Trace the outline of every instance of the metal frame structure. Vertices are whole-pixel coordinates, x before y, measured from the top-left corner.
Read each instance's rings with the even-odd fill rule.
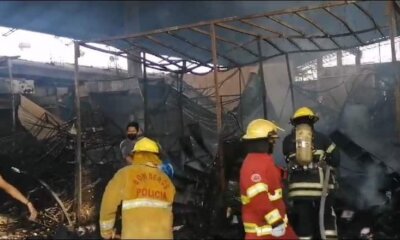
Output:
[[[214,72],[214,79],[217,125],[217,132],[220,140],[222,125],[222,105],[220,101],[218,72],[258,63],[262,66],[262,62],[278,56],[286,56],[287,68],[290,75],[289,54],[293,53],[316,52],[344,50],[379,42],[390,38],[393,40],[396,33],[396,26],[395,12],[400,13],[400,7],[396,1],[380,2],[388,6],[389,13],[391,14],[389,24],[380,26],[374,16],[363,7],[363,1],[330,1],[321,5],[287,9],[242,17],[233,17],[162,29],[146,32],[89,41],[83,41],[75,42],[75,75],[77,121],[80,121],[79,85],[78,68],[79,46],[124,57],[132,61],[143,64],[144,67],[164,71],[182,74],[186,73],[199,74],[195,70],[200,67],[205,67]],[[349,22],[334,10],[342,7],[351,7],[368,20],[370,27],[354,30]],[[308,14],[318,11],[319,19],[329,18],[332,23],[342,26],[347,32],[330,33],[319,23]],[[306,32],[284,20],[285,16],[289,16],[303,22],[311,31]],[[77,123],[77,175],[81,170],[80,137],[80,124]],[[151,61],[144,56],[132,54],[134,49],[151,54],[167,62],[162,64]],[[217,167],[220,169],[221,188],[224,189],[224,170],[222,152],[220,147]],[[117,47],[119,51],[110,51],[90,44],[99,43]],[[203,36],[209,39],[206,46],[193,40],[193,35]],[[202,57],[197,53],[183,50],[184,45],[200,51],[206,52],[206,58]],[[345,45],[337,40],[345,37],[351,37],[355,43]],[[361,35],[374,33],[375,37],[364,40]],[[280,28],[259,23],[267,20]],[[283,41],[287,42],[288,48],[282,48],[279,44]],[[164,55],[180,57],[180,60],[173,60]],[[264,102],[264,116],[267,117],[266,103]],[[178,45],[171,43],[165,39],[173,39]],[[292,105],[294,107],[293,89],[291,93]],[[231,52],[239,52],[243,53],[232,56]],[[230,34],[222,36],[221,30]],[[324,47],[321,41],[329,42]],[[289,76],[291,89],[293,80]],[[393,41],[392,53],[395,57]],[[82,185],[78,183],[77,187],[79,190]],[[384,34],[389,30],[391,34]],[[226,37],[233,34],[233,38]],[[264,92],[264,99],[268,93]],[[77,181],[81,181],[81,178],[77,177]],[[261,73],[264,82],[262,67]],[[246,60],[241,58],[246,55]],[[302,45],[297,41],[303,41]],[[270,51],[262,51],[266,48]],[[78,202],[82,200],[79,196]]]
[[[202,50],[212,57],[213,47],[212,43],[207,47],[190,39],[185,32],[204,35],[211,39],[215,37],[217,45],[221,47],[229,45],[233,48],[225,48],[225,51],[217,51],[217,59],[221,62],[225,62],[224,66],[217,65],[219,72],[229,69],[257,63],[274,57],[292,53],[305,52],[333,51],[341,49],[348,49],[381,41],[390,37],[383,33],[389,26],[379,26],[370,13],[361,6],[362,2],[352,1],[338,1],[319,5],[288,9],[241,17],[233,17],[162,29],[141,33],[83,42],[78,43],[83,46],[104,52],[126,57],[133,61],[146,63],[147,67],[163,71],[179,73],[183,71],[194,74],[200,74],[195,71],[198,67],[205,67],[213,71],[213,58],[211,57],[206,60],[201,59],[194,53],[180,49],[176,46],[162,41],[166,37],[176,40],[178,44],[189,46],[197,50]],[[359,13],[364,15],[365,19],[369,19],[371,27],[360,30],[354,30],[346,20],[333,11],[340,7],[353,7],[358,9]],[[347,32],[335,33],[330,33],[323,29],[321,25],[305,14],[316,11],[322,11],[321,18],[329,18],[336,24],[344,26]],[[312,33],[306,33],[301,29],[286,22],[282,18],[289,15],[296,16],[296,21],[301,21],[316,30]],[[153,62],[140,56],[134,56],[130,55],[134,48],[152,54],[167,62],[167,64],[161,64]],[[253,61],[240,62],[238,57],[229,57],[229,53],[240,50],[254,57]],[[103,49],[93,46],[88,43],[100,43],[117,47],[122,50],[117,52]],[[350,46],[341,44],[336,39],[342,37],[354,37],[356,44]],[[371,41],[364,41],[359,35],[378,31],[379,37]],[[270,54],[257,51],[257,44],[249,46],[259,41],[262,47],[274,49],[276,53]],[[218,29],[233,33],[238,36],[238,40],[218,35]],[[172,56],[179,56],[182,60],[171,60],[153,49],[165,50]],[[275,22],[280,28],[269,27],[258,22],[266,19]],[[279,47],[279,41],[289,41],[292,50]],[[310,45],[314,45],[313,49],[306,48],[296,40],[305,40]],[[318,43],[322,39],[330,41],[332,47],[325,47]],[[184,69],[182,64],[183,60],[188,61],[188,66]],[[248,37],[245,42],[240,38],[244,36]],[[179,70],[173,69],[167,66],[173,66]]]

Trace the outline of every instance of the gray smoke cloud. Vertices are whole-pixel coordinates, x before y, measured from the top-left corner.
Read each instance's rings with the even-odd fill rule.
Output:
[[[385,200],[384,195],[378,191],[383,187],[385,175],[394,170],[390,168],[382,168],[379,164],[380,161],[389,166],[393,167],[393,163],[394,163],[392,154],[395,150],[394,147],[389,144],[382,139],[376,137],[370,127],[370,116],[367,106],[360,104],[347,104],[344,109],[341,121],[340,130],[368,152],[374,155],[374,162],[369,162],[370,158],[368,156],[359,158],[359,162],[351,167],[353,170],[363,173],[356,178],[357,180],[352,182],[354,189],[358,189],[360,195],[350,194],[348,198],[351,201],[357,202],[357,205],[361,208],[367,208],[376,205],[382,205]],[[350,171],[345,174],[348,176],[354,177],[354,173]],[[342,161],[343,165],[349,164]]]

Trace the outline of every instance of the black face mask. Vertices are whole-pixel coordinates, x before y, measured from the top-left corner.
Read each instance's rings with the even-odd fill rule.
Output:
[[[137,134],[128,134],[127,137],[128,139],[133,140],[137,138]]]

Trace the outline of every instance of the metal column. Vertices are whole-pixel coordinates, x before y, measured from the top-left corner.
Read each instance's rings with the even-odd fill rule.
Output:
[[[266,120],[267,118],[267,93],[265,81],[263,65],[262,56],[263,56],[262,52],[261,43],[261,38],[259,37],[257,41],[257,45],[259,58],[259,71],[261,79],[262,84],[262,88],[263,110],[263,116]]]
[[[178,102],[180,118],[180,127],[181,125],[180,133],[180,137],[183,137],[185,133],[184,122],[183,102],[183,77],[186,70],[186,61],[183,61],[182,71],[178,77],[178,85],[179,97]]]
[[[293,84],[292,74],[291,73],[290,62],[288,54],[285,54],[287,69],[288,76],[289,80],[289,85],[291,93],[291,99],[293,113],[295,110],[295,103],[294,99]]]
[[[79,83],[79,66],[78,59],[80,56],[80,46],[78,42],[74,42],[74,55],[75,61],[74,59],[75,67],[74,65],[75,74],[74,78],[75,90],[75,102],[76,120],[75,124],[76,132],[76,148],[75,163],[76,167],[75,174],[75,189],[76,211],[76,215],[77,223],[80,224],[80,219],[82,203],[82,155],[81,148],[82,144],[81,133],[81,106],[80,102]]]
[[[396,17],[395,15],[394,4],[397,4],[393,1],[388,1],[388,8],[390,19],[389,17],[390,24],[389,22],[390,28],[390,32],[391,48],[392,62],[395,63],[396,61],[395,42],[395,38],[397,35]]]
[[[395,101],[396,119],[397,135],[399,141],[400,139],[400,91],[399,76],[397,73],[397,64],[395,45],[395,38],[397,35],[396,17],[395,13],[394,4],[397,4],[393,1],[388,1],[388,7],[390,31],[391,52],[392,58],[393,70],[393,74],[395,82],[395,86],[396,86],[394,91],[395,97]]]
[[[8,64],[8,71],[10,82],[11,99],[12,105],[12,133],[14,134],[16,130],[16,110],[15,99],[15,95],[12,82],[13,82],[12,67],[12,61],[9,57],[7,62]]]
[[[217,165],[219,169],[219,174],[221,187],[221,191],[224,191],[225,187],[225,177],[224,166],[222,146],[222,141],[221,137],[222,131],[222,104],[220,98],[219,90],[218,71],[217,47],[217,45],[215,28],[215,24],[213,22],[210,26],[210,32],[212,52],[213,69],[214,79],[215,94],[216,108],[217,127],[218,145],[218,163]]]
[[[148,119],[148,91],[147,80],[148,82],[147,75],[146,56],[146,55],[145,51],[144,53],[143,51],[143,94],[144,112],[144,133],[145,135],[148,134]]]
[[[242,128],[243,124],[243,111],[242,107],[243,109],[242,100],[242,70],[239,66],[239,109],[240,113],[239,111],[240,117],[240,125]]]

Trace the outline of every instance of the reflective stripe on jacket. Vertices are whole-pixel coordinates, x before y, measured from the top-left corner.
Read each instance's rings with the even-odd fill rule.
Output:
[[[324,135],[314,130],[314,138],[313,143],[314,147],[313,158],[313,163],[305,168],[298,165],[295,158],[296,154],[295,136],[294,132],[287,136],[285,138],[283,142],[283,153],[289,166],[288,187],[288,195],[289,199],[305,198],[306,199],[317,199],[321,197],[324,177],[324,169],[318,165],[323,159],[328,165],[325,167],[337,167],[340,162],[340,154],[335,144],[328,138]],[[331,171],[331,176],[329,182],[329,189],[335,189],[335,184],[336,186],[334,171]]]
[[[285,223],[286,229],[286,234],[281,238],[288,239],[295,239],[296,236],[290,226],[287,226],[286,209],[282,197],[282,174],[280,169],[276,167],[273,159],[271,155],[256,153],[249,153],[243,163],[240,172],[240,187],[242,206],[242,216],[246,234],[246,239],[274,239],[270,232],[275,227]]]
[[[152,164],[134,164],[123,168],[115,174],[112,180],[108,183],[103,196],[100,213],[100,228],[102,237],[106,238],[112,235],[114,226],[114,221],[117,208],[120,203],[122,203],[122,228],[121,237],[124,239],[173,239],[172,230],[173,225],[172,205],[175,194],[175,188],[169,177]]]

